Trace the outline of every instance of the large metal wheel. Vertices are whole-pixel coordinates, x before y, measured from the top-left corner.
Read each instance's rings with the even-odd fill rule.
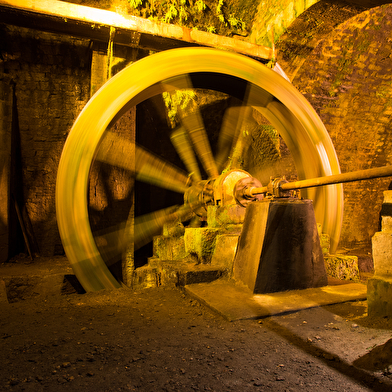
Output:
[[[153,156],[136,145],[111,134],[110,128],[124,112],[146,100],[165,91],[172,92],[177,89],[208,89],[228,94],[241,101],[243,105],[258,111],[279,133],[288,147],[295,163],[298,179],[304,179],[341,173],[335,150],[327,131],[315,111],[302,95],[288,82],[278,74],[256,61],[241,55],[209,48],[182,48],[155,54],[138,61],[114,76],[95,94],[78,117],[65,143],[58,170],[56,193],[56,206],[58,226],[65,251],[76,275],[86,291],[115,288],[121,286],[107,266],[92,230],[88,207],[89,177],[93,162],[97,160],[137,173],[135,178],[182,193],[186,191],[189,181],[187,173],[177,169],[163,160],[155,160]],[[317,223],[321,223],[323,232],[331,236],[331,251],[336,250],[341,230],[343,206],[343,193],[341,185],[330,185],[324,187],[308,189],[304,196],[313,199]],[[194,128],[198,141],[193,141],[197,157],[204,169],[202,176],[209,178],[217,176],[223,167],[215,162],[222,151],[217,152],[214,159],[201,123],[197,118],[188,126],[185,119],[185,128]],[[193,170],[192,152],[187,151],[187,144],[180,143],[179,155],[185,155],[187,171]],[[125,216],[123,225],[118,226],[111,238],[120,238],[128,230]],[[222,136],[218,143],[225,151],[225,138],[233,138],[226,125],[221,131]],[[141,168],[137,161],[132,161],[132,155],[154,167],[153,174]],[[135,226],[135,233],[125,237],[127,241],[135,241],[139,231],[145,231],[145,226]],[[155,214],[156,226],[162,223],[167,210]],[[121,146],[120,157],[111,151],[119,150],[112,146]],[[151,230],[141,240],[142,242],[155,231]]]

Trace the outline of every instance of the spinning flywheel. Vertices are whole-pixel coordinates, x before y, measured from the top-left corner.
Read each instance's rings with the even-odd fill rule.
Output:
[[[209,48],[182,48],[158,53],[138,61],[111,78],[92,98],[78,117],[65,144],[58,170],[56,197],[57,220],[64,249],[76,275],[86,291],[120,287],[111,265],[152,240],[153,236],[159,234],[164,224],[174,219],[191,221],[193,215],[199,220],[206,205],[212,201],[218,185],[223,184],[228,172],[247,173],[242,164],[249,145],[249,133],[243,129],[260,121],[273,127],[284,141],[294,162],[298,180],[341,173],[333,145],[324,126],[312,107],[294,87],[277,73],[254,60],[241,55]],[[144,102],[166,94],[172,96],[178,91],[191,91],[205,96],[225,98],[226,105],[219,126],[211,137],[209,120],[201,109],[178,111],[178,122],[167,137],[174,149],[181,164],[173,164],[170,158],[151,152],[139,140],[148,138],[148,129],[139,130],[124,136],[113,131],[115,125],[125,113]],[[118,218],[105,227],[96,223],[94,211],[89,205],[93,172],[97,164],[108,177],[111,171],[120,170],[128,185],[137,189],[137,183],[146,183],[157,189],[162,188],[178,196],[172,198],[176,206],[166,206],[155,211],[137,214],[137,191],[128,190],[126,199],[118,207],[121,213],[112,213]],[[322,224],[322,231],[330,235],[332,252],[336,249],[340,234],[343,208],[343,194],[341,185],[329,185],[318,188],[311,188],[304,191],[306,197],[313,200],[317,222]],[[258,172],[257,178],[263,175]]]

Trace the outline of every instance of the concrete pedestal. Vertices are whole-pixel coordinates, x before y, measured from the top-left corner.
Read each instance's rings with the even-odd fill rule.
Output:
[[[387,276],[392,276],[392,231],[383,231],[375,233],[372,239],[372,250],[375,273],[378,275]]]
[[[392,217],[390,216],[392,212],[392,191],[384,191],[384,199],[381,214],[381,232],[376,232],[372,239],[372,248],[374,267],[375,272],[374,277],[368,281],[368,289],[367,293],[368,305],[368,314],[371,316],[380,316],[378,317],[392,316]]]
[[[327,277],[313,209],[312,200],[284,199],[273,200],[267,199],[259,202],[251,203],[247,208],[243,229],[239,242],[237,254],[235,258],[233,276],[236,281],[245,284],[253,293],[258,294],[327,286]]]
[[[368,315],[372,317],[379,317],[392,316],[392,276],[378,276],[368,280],[367,292],[368,310]]]

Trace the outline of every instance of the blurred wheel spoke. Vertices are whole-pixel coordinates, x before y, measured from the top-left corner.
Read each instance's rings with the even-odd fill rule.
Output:
[[[186,192],[189,177],[186,173],[165,161],[153,155],[141,147],[136,146],[136,179],[154,185],[170,190],[181,193]]]
[[[252,116],[253,108],[249,106],[236,106],[228,109],[225,114],[220,133],[218,143],[218,148],[217,161],[220,168],[227,170],[242,168],[244,157],[251,143],[253,131],[258,128],[258,124]]]
[[[122,253],[126,248],[132,239],[132,235],[125,236],[127,226],[126,222],[122,222],[122,223],[94,232],[94,238],[97,245],[101,254],[105,257],[105,262],[108,267],[118,261],[121,257]]]
[[[199,181],[202,179],[194,152],[192,148],[192,144],[190,140],[187,132],[184,128],[180,126],[173,131],[171,135],[171,141],[175,148],[181,159],[184,163],[188,171],[192,177],[195,181]]]
[[[234,144],[234,141],[238,138],[238,134],[240,130],[240,126],[238,124],[240,115],[241,107],[237,106],[233,106],[228,108],[225,113],[219,135],[217,147],[216,161],[218,170],[222,171],[226,163]]]
[[[102,162],[129,170],[135,174],[137,180],[152,184],[170,190],[181,193],[185,192],[187,188],[188,177],[187,173],[156,156],[139,146],[108,131],[102,141],[97,154],[96,159]]]
[[[243,101],[237,99],[234,106],[232,106],[226,110],[220,131],[217,148],[216,161],[220,171],[229,169],[240,168],[245,154],[251,140],[252,131],[259,126],[253,117],[253,107],[248,103],[257,103],[258,106],[265,107],[273,99],[272,95],[248,83],[246,89]]]
[[[133,226],[131,222],[123,222],[105,229],[94,232],[94,237],[97,245],[101,253],[105,256],[106,264],[109,266],[120,259],[124,251],[128,249],[130,243],[134,243],[134,251],[152,241],[153,237],[161,234],[163,226],[171,222],[188,220],[192,218],[193,214],[192,210],[189,205],[185,205],[179,206],[173,206],[150,213],[134,218]],[[193,206],[193,208],[201,207],[201,204]]]
[[[213,178],[219,175],[218,171],[212,152],[211,148],[201,115],[200,116],[199,110],[195,112],[181,118],[181,123],[187,130],[189,134],[196,152],[208,176]]]
[[[190,111],[182,108],[179,104],[177,108],[179,115],[181,124],[187,131],[193,144],[193,146],[203,166],[205,171],[209,177],[217,177],[219,173],[213,156],[210,144],[200,111],[197,107]],[[194,87],[190,78],[189,75],[185,74],[162,82],[162,85],[169,91],[173,91],[173,88],[180,90],[192,90]]]
[[[192,210],[187,204],[182,206],[174,206],[140,216],[135,218],[134,229],[134,237],[133,241],[135,246],[135,250],[150,242],[154,236],[161,234],[163,226],[171,222],[187,220],[191,218],[193,214]]]

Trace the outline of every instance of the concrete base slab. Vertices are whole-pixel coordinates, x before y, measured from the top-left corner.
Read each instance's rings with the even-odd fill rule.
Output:
[[[267,294],[253,294],[247,287],[236,285],[230,281],[221,281],[208,283],[194,284],[185,286],[186,292],[200,301],[204,303],[227,319],[231,321],[243,319],[256,319],[287,312],[297,311],[302,309],[357,300],[366,300],[367,296],[367,289],[366,285],[359,283],[354,283],[334,285],[330,285],[323,287]]]

